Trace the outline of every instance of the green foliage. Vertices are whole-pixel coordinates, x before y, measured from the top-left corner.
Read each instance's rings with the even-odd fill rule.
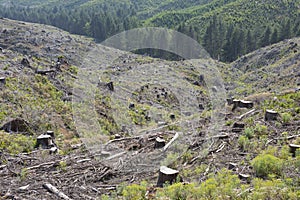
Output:
[[[177,183],[170,185],[162,189],[157,192],[156,197],[159,199],[163,199],[167,197],[173,200],[190,199],[195,199],[195,196],[196,198],[198,192],[196,186],[195,188],[195,184],[188,184],[184,185],[183,183]]]
[[[269,175],[275,174],[276,175],[281,175],[283,166],[283,162],[281,159],[269,154],[265,153],[259,155],[252,160],[251,164],[255,172],[258,177],[266,177]]]
[[[245,127],[244,134],[248,139],[250,139],[254,137],[254,129],[251,127],[247,127],[246,129]]]
[[[268,127],[264,125],[258,124],[257,123],[254,129],[255,132],[259,135],[264,135],[268,134]]]
[[[299,199],[300,195],[300,193],[298,190],[288,186],[285,182],[279,179],[266,180],[265,182],[264,180],[257,178],[256,178],[252,181],[254,188],[253,192],[251,195],[252,199],[284,199],[288,200],[292,199],[294,200]]]
[[[121,193],[125,200],[141,200],[146,199],[146,196],[145,196],[147,189],[147,182],[142,182],[140,185],[134,184],[128,186],[123,189]]]
[[[238,143],[240,147],[243,151],[245,151],[249,150],[250,145],[250,141],[248,137],[243,135],[241,135],[238,140]]]
[[[4,150],[10,153],[15,154],[16,154],[24,152],[29,152],[33,150],[35,146],[36,142],[36,140],[31,136],[27,136],[18,134],[14,134],[0,133],[0,150]]]
[[[25,21],[35,22],[53,25],[76,34],[86,35],[94,38],[100,42],[111,36],[122,31],[142,26],[146,27],[151,26],[165,27],[174,29],[186,34],[199,42],[203,45],[213,58],[225,61],[232,61],[239,57],[260,47],[299,35],[300,31],[299,26],[300,22],[298,6],[299,0],[280,1],[276,2],[269,0],[265,1],[229,0],[225,1],[213,0],[192,1],[172,0],[166,0],[162,1],[154,0],[150,1],[142,0],[138,1],[132,0],[124,0],[118,1],[114,0],[111,2],[99,0],[81,1],[74,2],[53,0],[40,2],[15,0],[10,7],[4,6],[0,6],[0,16]],[[164,55],[166,53],[158,53]]]
[[[22,182],[23,181],[26,179],[26,178],[28,174],[28,170],[25,168],[23,168],[20,173],[19,175]]]
[[[284,113],[281,115],[283,123],[286,124],[290,122],[292,118],[291,114],[287,113]]]
[[[58,170],[66,171],[67,165],[66,161],[60,161],[58,166],[57,167]]]

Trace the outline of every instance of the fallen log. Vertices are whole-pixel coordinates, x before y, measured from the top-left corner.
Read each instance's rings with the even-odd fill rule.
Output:
[[[43,187],[48,190],[48,191],[53,193],[57,195],[59,197],[66,200],[73,200],[66,195],[60,191],[55,187],[49,183],[45,183],[47,184],[43,184]]]
[[[179,137],[179,133],[177,132],[173,138],[167,143],[163,149],[165,152],[173,142]]]
[[[37,74],[46,75],[46,74],[56,72],[56,70],[54,69],[50,69],[48,70],[36,70],[36,72]]]

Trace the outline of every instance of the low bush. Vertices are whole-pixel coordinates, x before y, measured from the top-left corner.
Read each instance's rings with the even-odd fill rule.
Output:
[[[36,142],[36,140],[31,136],[27,136],[19,134],[14,134],[0,133],[0,150],[7,151],[7,152],[12,154],[16,154],[24,152],[29,152],[33,150],[35,146]]]
[[[252,160],[251,164],[256,174],[256,176],[261,177],[266,177],[273,174],[276,175],[281,175],[283,166],[283,162],[281,159],[269,154],[264,153],[260,155],[259,155]]]

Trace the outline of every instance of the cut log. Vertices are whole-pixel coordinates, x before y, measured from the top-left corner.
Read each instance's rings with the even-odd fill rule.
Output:
[[[159,175],[157,183],[157,187],[163,187],[164,184],[167,183],[171,184],[175,182],[177,177],[179,173],[179,171],[169,168],[165,166],[161,166],[160,168]]]
[[[265,115],[265,121],[268,121],[277,120],[278,114],[276,111],[270,110],[266,110]]]
[[[166,151],[170,146],[174,141],[175,143],[175,140],[177,140],[179,136],[179,135],[178,131],[173,138],[166,144],[163,150]]]
[[[169,123],[162,121],[160,121],[157,123],[159,127],[164,126],[165,126]]]
[[[48,190],[48,191],[53,193],[59,197],[66,200],[73,200],[66,195],[60,191],[55,187],[49,183],[45,183],[47,184],[43,184],[43,187]]]
[[[292,157],[296,157],[296,153],[297,149],[300,149],[300,145],[293,144],[289,144],[290,149],[290,153],[292,153]]]
[[[166,143],[165,140],[159,137],[157,137],[155,141],[154,149],[155,148],[160,148],[164,147]]]
[[[56,72],[56,69],[40,70],[37,69],[36,72],[37,74],[46,75],[46,74]]]

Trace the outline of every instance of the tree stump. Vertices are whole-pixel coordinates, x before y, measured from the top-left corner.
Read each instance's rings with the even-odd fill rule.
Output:
[[[110,91],[114,91],[114,86],[113,82],[109,82],[108,84],[107,82],[107,86]]]
[[[168,182],[170,184],[174,183],[175,182],[177,177],[179,173],[179,171],[169,168],[165,166],[161,166],[160,168],[159,175],[157,183],[157,187],[163,187],[164,184]]]
[[[47,130],[46,135],[50,135],[53,140],[55,137],[55,135],[53,131],[48,131]]]
[[[240,173],[239,176],[239,177],[241,180],[249,182],[251,177],[251,175],[245,174]]]
[[[229,163],[228,168],[230,170],[236,170],[238,165],[237,163],[231,163],[233,162]]]
[[[232,127],[232,131],[235,132],[240,132],[244,129],[245,125],[244,123],[239,122],[235,122]]]
[[[233,111],[237,108],[246,108],[250,109],[248,108],[253,108],[254,104],[252,101],[239,100],[235,99],[233,101],[233,106],[232,111]]]
[[[171,120],[175,120],[176,117],[175,114],[171,113],[173,114],[170,114],[170,118]]]
[[[131,102],[129,105],[129,109],[134,109],[135,108],[135,104]]]
[[[276,111],[270,110],[266,110],[265,115],[265,121],[268,121],[277,120],[278,114]]]
[[[234,98],[232,97],[226,99],[228,105],[232,105],[234,100]]]
[[[29,59],[23,58],[21,62],[21,64],[25,67],[30,67],[30,64],[28,60]]]
[[[43,134],[38,137],[37,138],[37,147],[41,146],[43,149],[47,149],[51,148],[52,145],[53,147],[52,137],[49,135]]]
[[[6,78],[4,77],[0,77],[0,84],[1,84],[5,85],[6,83]]]
[[[155,142],[154,148],[158,149],[156,148],[161,148],[165,146],[166,142],[165,140],[159,137],[157,137],[155,141]]]
[[[289,144],[290,149],[290,153],[292,153],[292,157],[296,157],[296,152],[298,148],[299,150],[300,146],[300,145],[293,144]]]

